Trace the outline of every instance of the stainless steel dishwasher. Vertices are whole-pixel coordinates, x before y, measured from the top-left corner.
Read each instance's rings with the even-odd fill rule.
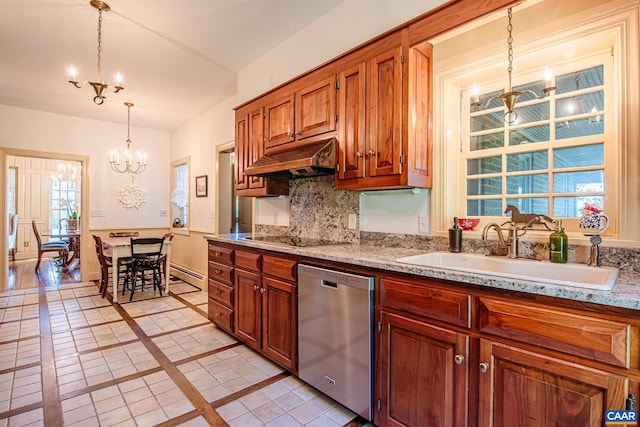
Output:
[[[298,297],[299,377],[309,384],[369,421],[373,421],[373,379],[372,374],[373,358],[372,335],[374,291],[374,278],[301,264],[298,268]]]

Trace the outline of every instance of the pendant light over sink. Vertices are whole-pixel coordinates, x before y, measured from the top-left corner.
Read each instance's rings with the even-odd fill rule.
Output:
[[[508,82],[507,91],[502,94],[490,98],[484,105],[479,101],[479,97],[477,93],[477,89],[474,85],[472,106],[481,109],[486,109],[491,102],[496,99],[501,99],[504,103],[506,110],[504,117],[505,122],[512,123],[517,119],[518,115],[514,110],[519,97],[524,94],[528,93],[532,95],[537,99],[542,99],[550,92],[556,89],[552,82],[551,72],[547,69],[545,73],[545,86],[542,90],[542,94],[539,94],[534,91],[529,89],[522,91],[514,91],[512,87],[513,55],[513,37],[512,33],[513,29],[512,20],[512,8],[508,8],[508,13],[507,37],[508,53],[508,65],[507,69],[508,75]]]

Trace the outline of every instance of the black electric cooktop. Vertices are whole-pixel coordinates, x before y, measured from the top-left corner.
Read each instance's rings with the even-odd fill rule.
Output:
[[[339,244],[343,244],[344,242],[335,241],[323,239],[308,238],[297,236],[275,235],[268,235],[266,236],[248,236],[240,238],[242,239],[258,241],[269,243],[292,246],[301,247],[322,246]]]

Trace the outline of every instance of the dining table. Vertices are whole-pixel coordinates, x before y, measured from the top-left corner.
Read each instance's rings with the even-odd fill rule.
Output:
[[[69,254],[66,260],[62,260],[63,271],[67,272],[67,271],[75,269],[80,263],[81,239],[81,231],[76,229],[72,230],[62,228],[58,229],[50,229],[39,233],[43,236],[49,237],[51,239],[67,239],[69,243]]]
[[[112,260],[112,277],[114,282],[113,301],[114,303],[118,303],[117,281],[118,273],[118,258],[131,257],[131,237],[104,237],[102,240],[106,255],[111,256]],[[171,245],[171,240],[165,239],[162,246],[162,253],[166,255],[166,261],[167,269],[170,269]],[[163,274],[164,286],[164,292],[167,296],[169,292],[169,283],[168,274]]]

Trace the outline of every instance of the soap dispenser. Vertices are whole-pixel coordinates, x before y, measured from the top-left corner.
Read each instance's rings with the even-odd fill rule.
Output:
[[[452,252],[457,253],[461,252],[462,242],[462,230],[459,226],[457,217],[454,217],[454,222],[453,227],[449,229],[449,251]]]
[[[554,232],[550,235],[549,240],[549,248],[550,252],[549,257],[551,262],[560,263],[567,263],[568,259],[568,236],[564,232],[562,225],[562,220],[558,219],[556,222],[556,228]]]

